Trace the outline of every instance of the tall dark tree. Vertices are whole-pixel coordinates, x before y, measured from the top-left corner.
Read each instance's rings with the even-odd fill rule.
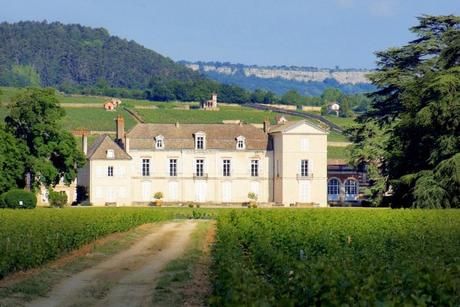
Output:
[[[30,175],[32,187],[37,187],[40,183],[48,186],[57,184],[62,178],[65,183],[69,183],[76,178],[78,168],[84,165],[85,159],[82,152],[78,150],[74,137],[68,132],[61,128],[60,121],[65,116],[65,110],[61,108],[55,95],[54,89],[29,88],[12,99],[12,103],[9,107],[10,114],[5,119],[8,130],[18,139],[22,141],[25,145],[29,154],[25,168],[26,173]]]
[[[400,48],[393,48],[377,53],[378,61],[378,70],[369,77],[379,89],[371,95],[373,102],[370,110],[360,117],[361,126],[353,131],[355,146],[353,151],[354,163],[366,162],[379,171],[375,179],[385,182],[381,186],[392,190],[392,206],[441,207],[460,206],[458,195],[452,191],[459,191],[460,182],[458,154],[460,150],[460,16],[423,16],[419,18],[419,24],[411,29],[419,38]],[[363,144],[368,144],[375,156],[363,151]],[[375,133],[375,129],[381,129],[380,133]]]

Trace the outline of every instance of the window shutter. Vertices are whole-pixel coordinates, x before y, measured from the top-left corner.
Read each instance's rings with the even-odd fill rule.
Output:
[[[165,159],[165,164],[164,164],[165,166],[164,173],[167,177],[168,176],[171,174],[169,173],[170,159],[168,158]]]
[[[251,176],[251,168],[252,160],[251,158],[248,162],[248,166],[247,171],[249,176]]]
[[[182,175],[183,171],[182,161],[181,159],[177,159],[177,168],[178,176]]]
[[[263,174],[264,169],[263,164],[264,160],[258,160],[259,170],[259,176],[262,176]]]
[[[309,147],[309,139],[305,138],[302,138],[301,141],[300,147],[301,151],[308,151]]]
[[[217,167],[217,173],[218,171],[217,177],[223,176],[223,163],[225,159],[221,158],[218,163],[220,164]]]
[[[309,159],[308,162],[308,175],[314,175],[313,170],[313,161]]]
[[[96,177],[103,177],[104,169],[102,166],[97,166],[96,169]]]

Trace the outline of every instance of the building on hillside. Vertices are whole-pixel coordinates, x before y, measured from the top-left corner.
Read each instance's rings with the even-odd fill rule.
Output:
[[[120,99],[115,98],[111,98],[111,99],[104,102],[103,106],[106,111],[112,111],[116,109],[122,102]]]
[[[117,121],[117,135],[115,141],[106,135],[100,136],[86,152],[88,163],[79,173],[79,184],[87,187],[91,204],[98,205],[113,203],[118,205],[147,204],[153,200],[153,195],[157,192],[163,192],[165,202],[240,203],[248,201],[248,192],[255,192],[260,203],[275,203],[287,205],[298,203],[313,203],[323,206],[327,205],[327,132],[306,121],[288,122],[271,126],[266,121],[262,129],[246,124],[138,124],[125,135],[123,118],[118,116]]]
[[[329,104],[328,103],[327,109],[327,113],[334,113],[338,118],[340,110],[340,106],[337,102],[333,102]]]
[[[213,93],[211,99],[212,100],[202,101],[201,104],[201,109],[208,110],[219,110],[217,100],[217,93]]]
[[[330,160],[327,167],[328,181],[328,202],[333,203],[359,203],[362,199],[362,195],[359,189],[370,185],[367,177],[367,168],[364,166],[355,168],[346,163],[346,161],[340,160]]]

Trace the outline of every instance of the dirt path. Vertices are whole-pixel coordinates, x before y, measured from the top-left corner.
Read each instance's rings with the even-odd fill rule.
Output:
[[[184,222],[172,222],[164,224],[156,231],[148,235],[128,249],[115,255],[99,264],[67,278],[61,282],[49,292],[47,297],[30,302],[29,306],[151,306],[154,293],[156,277],[168,262],[181,256],[185,249],[190,236],[197,223],[196,221],[186,221]]]

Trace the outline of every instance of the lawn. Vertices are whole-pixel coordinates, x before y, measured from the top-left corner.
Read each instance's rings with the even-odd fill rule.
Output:
[[[349,139],[344,135],[335,131],[331,130],[328,135],[328,141],[331,142],[349,142]]]
[[[328,146],[327,148],[328,152],[327,157],[329,159],[341,159],[348,160],[349,156],[349,151],[348,153],[347,147],[342,147]]]
[[[352,127],[355,123],[354,118],[346,118],[338,117],[331,115],[325,115],[324,118],[341,127],[345,129]]]
[[[134,126],[136,122],[129,113],[122,109],[115,111],[105,111],[104,109],[90,108],[65,108],[66,114],[62,121],[62,122],[65,129],[70,131],[84,129],[98,131],[115,131],[115,120],[118,115],[122,115],[125,119],[125,130],[128,130]]]
[[[267,117],[271,122],[275,122],[276,113],[269,111],[262,111],[251,109],[252,108],[241,107],[221,106],[219,111],[208,111],[196,109],[186,110],[164,109],[157,109],[153,110],[147,109],[142,109],[136,110],[143,118],[146,122],[157,123],[173,123],[177,122],[184,123],[222,123],[223,120],[241,120],[248,123],[257,123],[262,124]],[[298,117],[288,116],[288,119],[293,120],[299,119]]]

